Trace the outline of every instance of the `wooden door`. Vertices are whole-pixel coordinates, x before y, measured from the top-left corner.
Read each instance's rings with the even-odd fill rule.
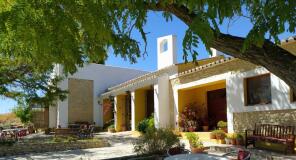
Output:
[[[226,89],[224,88],[225,89],[221,89],[210,91],[207,92],[207,99],[208,111],[209,123],[210,129],[213,129],[217,127],[217,123],[222,120],[223,121],[227,121],[227,110],[226,93]]]

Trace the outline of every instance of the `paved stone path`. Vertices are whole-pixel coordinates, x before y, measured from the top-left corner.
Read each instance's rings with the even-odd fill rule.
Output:
[[[0,158],[0,160],[5,160],[9,159],[14,160],[45,160],[43,159],[52,160],[57,160],[57,159],[61,160],[65,159],[76,160],[93,160],[111,158],[126,156],[134,155],[132,142],[137,138],[133,136],[132,137],[132,132],[111,133],[103,132],[96,135],[96,137],[99,137],[108,140],[108,141],[111,145],[111,147],[96,148],[88,149],[73,150],[65,151],[52,152],[40,153],[29,154],[25,155],[17,156],[4,157]]]

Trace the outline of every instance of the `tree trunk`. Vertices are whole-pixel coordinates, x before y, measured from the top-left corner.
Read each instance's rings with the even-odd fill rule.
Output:
[[[287,51],[269,41],[265,41],[265,42],[262,48],[256,46],[252,46],[243,53],[241,51],[244,42],[244,38],[237,37],[229,35],[224,34],[220,34],[214,41],[211,45],[214,48],[227,54],[240,59],[245,60],[254,64],[262,66],[286,82],[296,94],[296,57]]]
[[[279,46],[270,41],[266,40],[261,48],[254,45],[250,47],[243,53],[241,51],[245,38],[233,36],[231,35],[220,33],[215,38],[209,46],[236,58],[242,59],[257,65],[263,66],[272,73],[274,74],[287,83],[296,94],[296,56],[293,55]],[[190,26],[193,20],[197,16],[192,13],[189,13],[188,9],[184,6],[174,5],[176,4],[166,5],[152,5],[146,4],[148,10],[159,11],[164,11],[172,13],[186,24]]]

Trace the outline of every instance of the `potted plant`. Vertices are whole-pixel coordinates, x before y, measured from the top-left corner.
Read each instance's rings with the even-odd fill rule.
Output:
[[[190,147],[192,153],[202,153],[204,150],[205,149],[202,142],[200,141],[198,136],[194,133],[186,133],[186,136],[189,141]]]
[[[232,135],[233,134],[227,133],[225,139],[225,143],[227,144],[231,144]]]
[[[241,134],[237,134],[236,139],[236,144],[239,145],[243,145],[243,136]]]
[[[216,138],[218,142],[218,143],[223,144],[225,144],[225,139],[226,135],[224,131],[222,130],[217,130],[216,133]]]
[[[203,119],[202,122],[202,128],[204,132],[207,132],[209,130],[209,126],[208,121],[207,119]]]
[[[197,126],[196,128],[197,124],[197,122],[192,120],[191,120],[189,121],[188,122],[188,130],[189,132],[193,132],[196,131]]]
[[[210,134],[210,139],[216,139],[216,131],[218,130],[213,130]]]
[[[179,122],[178,121],[180,129],[185,132],[192,132],[196,131],[199,126],[199,119],[197,115],[198,115],[197,109],[200,108],[195,104],[197,103],[191,103],[187,105],[181,113],[180,115]]]
[[[223,121],[219,121],[217,124],[217,127],[221,130],[223,130],[226,134],[227,132],[227,122]]]
[[[231,142],[230,140],[231,144],[232,145],[236,145],[236,136],[238,136],[234,133],[232,133],[230,137]]]
[[[110,125],[108,128],[108,132],[113,133],[115,133],[116,132],[114,124]]]

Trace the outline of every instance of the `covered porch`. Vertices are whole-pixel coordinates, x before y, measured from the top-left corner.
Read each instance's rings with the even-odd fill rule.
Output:
[[[153,115],[154,113],[154,93],[153,86],[146,86],[144,87],[135,89],[134,91],[127,91],[110,98],[111,97],[103,99],[103,104],[104,116],[103,114],[104,124],[105,124],[113,119],[114,119],[115,130],[119,132],[124,131],[134,131],[137,129],[137,125],[143,120]],[[114,101],[112,108],[113,106],[112,112],[109,106],[111,106],[111,105],[110,101]]]
[[[212,130],[217,128],[217,122],[222,121],[227,122],[227,111],[226,88],[226,80],[221,80],[199,85],[189,87],[178,90],[178,122],[177,120],[179,131],[205,131]],[[192,117],[191,120],[185,118],[187,113]],[[188,123],[184,124],[183,122],[187,122],[192,121],[192,123]],[[194,128],[189,128],[193,126],[197,126]]]

